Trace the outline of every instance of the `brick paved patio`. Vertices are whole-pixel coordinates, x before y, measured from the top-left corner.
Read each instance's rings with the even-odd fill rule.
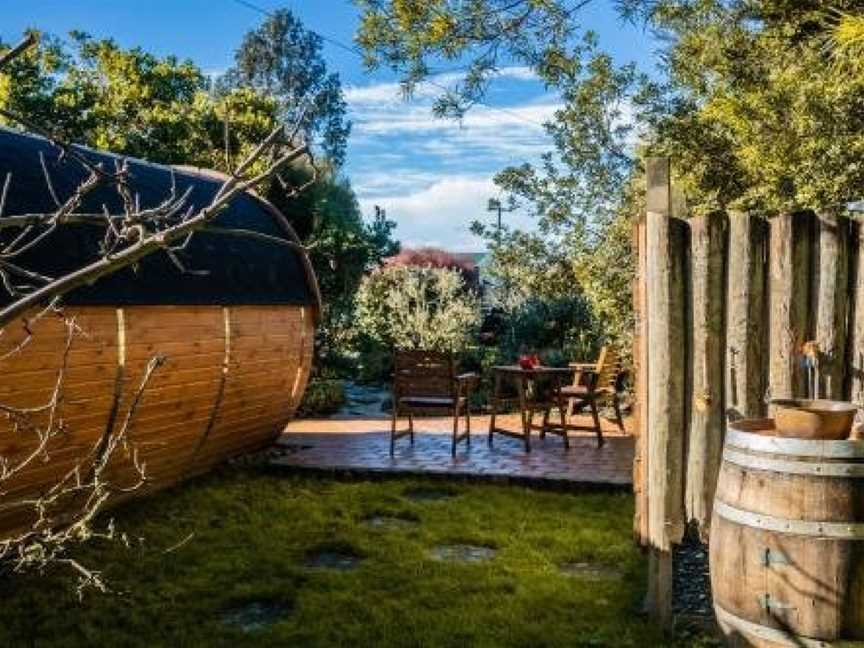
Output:
[[[497,435],[491,448],[487,444],[488,417],[480,416],[472,419],[472,444],[470,449],[461,443],[455,458],[451,457],[449,434],[452,418],[416,418],[416,441],[412,448],[407,438],[399,440],[394,458],[389,455],[389,418],[308,419],[291,422],[278,442],[277,455],[270,461],[273,466],[295,470],[379,474],[445,475],[567,486],[625,486],[631,485],[634,437],[622,434],[609,422],[604,420],[605,446],[598,449],[593,434],[571,433],[571,449],[565,452],[561,438],[551,434],[541,441],[537,435],[532,440],[532,453],[526,453],[521,441]],[[509,426],[516,430],[517,417],[504,417]]]

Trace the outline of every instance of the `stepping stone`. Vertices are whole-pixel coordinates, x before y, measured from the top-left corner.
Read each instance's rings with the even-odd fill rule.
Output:
[[[374,529],[386,531],[396,531],[416,528],[419,524],[419,520],[399,516],[382,514],[375,514],[363,520],[366,525]]]
[[[477,563],[489,561],[495,557],[497,550],[488,546],[465,544],[451,544],[447,545],[438,545],[432,549],[432,556],[437,560],[452,562]]]
[[[361,557],[348,551],[336,550],[325,550],[327,549],[313,552],[308,555],[304,564],[307,568],[314,569],[320,569],[340,571],[349,571],[357,567],[362,560]]]
[[[563,575],[573,577],[594,580],[605,580],[621,578],[622,574],[618,569],[609,566],[596,563],[578,562],[569,562],[561,565],[559,569]]]
[[[451,490],[427,487],[410,488],[404,492],[404,496],[411,500],[419,502],[440,501],[455,498],[458,494]]]
[[[270,627],[286,619],[291,612],[291,607],[283,602],[263,600],[265,601],[251,601],[231,607],[222,613],[221,620],[224,625],[236,628],[245,633],[253,633]]]

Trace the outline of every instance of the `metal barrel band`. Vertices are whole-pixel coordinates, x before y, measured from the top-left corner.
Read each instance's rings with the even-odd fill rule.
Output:
[[[782,646],[787,646],[791,648],[831,648],[832,643],[824,641],[791,634],[783,630],[755,623],[742,618],[715,604],[715,612],[719,622],[745,635],[772,642]]]
[[[714,505],[714,511],[719,517],[744,526],[793,535],[809,536],[829,539],[864,540],[864,523],[830,522],[795,520],[742,510],[721,501],[716,501]]]
[[[723,457],[724,461],[734,465],[746,468],[789,474],[843,478],[850,477],[864,477],[864,463],[819,463],[782,459],[766,456],[760,456],[747,453],[728,445],[724,450]]]
[[[855,440],[835,441],[824,441],[768,436],[740,431],[731,426],[726,435],[726,446],[733,446],[738,449],[805,457],[826,458],[857,459],[864,458],[864,441]]]

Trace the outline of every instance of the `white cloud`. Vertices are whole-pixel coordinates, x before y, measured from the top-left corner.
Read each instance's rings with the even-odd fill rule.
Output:
[[[553,117],[556,110],[562,107],[562,103],[552,100],[537,101],[504,108],[481,105],[475,106],[460,120],[437,118],[432,114],[429,105],[404,103],[397,105],[368,106],[361,110],[352,108],[351,115],[356,135],[365,136],[387,134],[430,132],[453,132],[488,129],[512,128],[531,131],[537,134],[543,134],[543,123]]]
[[[364,86],[350,85],[344,89],[344,95],[347,102],[353,106],[358,106],[363,104],[402,103],[405,98],[401,84],[394,82],[383,82]],[[442,89],[460,81],[464,78],[464,73],[447,73],[434,76],[427,81],[419,83],[412,90],[411,97],[416,100],[433,98],[441,94]],[[510,79],[516,81],[530,82],[539,80],[537,76],[530,68],[523,66],[509,66],[503,68],[493,77],[497,80]]]
[[[486,210],[488,199],[499,195],[500,191],[489,177],[447,176],[439,179],[428,187],[411,192],[371,197],[361,195],[360,202],[364,213],[371,213],[374,205],[382,206],[397,223],[396,237],[407,247],[435,246],[454,251],[477,251],[484,248],[484,242],[470,234],[470,224],[476,220],[490,221],[495,217]],[[526,217],[514,214],[506,217],[510,225],[526,227],[532,225]]]
[[[433,84],[421,84],[409,101],[402,99],[398,83],[379,83],[346,89],[350,117],[353,123],[348,171],[365,214],[371,214],[374,205],[381,205],[398,225],[395,235],[406,247],[435,246],[458,251],[476,251],[484,248],[484,242],[472,236],[469,229],[472,221],[494,218],[486,209],[488,199],[501,193],[491,178],[506,166],[536,160],[552,146],[543,125],[562,105],[559,97],[546,91],[538,84],[532,70],[522,67],[510,67],[500,71],[500,90],[510,99],[506,107],[475,106],[459,121],[435,118],[431,108],[443,85],[461,79],[457,74],[436,77]],[[511,225],[531,228],[529,219],[509,213],[506,220]]]

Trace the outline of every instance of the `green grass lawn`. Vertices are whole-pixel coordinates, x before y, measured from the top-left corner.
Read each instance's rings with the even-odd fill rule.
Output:
[[[113,593],[90,592],[79,603],[74,582],[67,574],[52,574],[45,578],[4,578],[0,590],[0,646],[445,646],[693,646],[702,640],[693,636],[666,639],[638,614],[644,583],[644,562],[631,540],[632,498],[624,494],[562,494],[505,486],[416,480],[342,481],[268,474],[252,469],[229,468],[115,512],[118,527],[130,534],[130,548],[116,542],[78,552],[87,566],[102,565]],[[496,549],[495,556],[485,562],[463,563],[435,558],[436,546],[464,543]],[[315,566],[309,561],[321,551],[360,557],[351,571]],[[270,611],[280,620],[253,628],[238,623],[251,604]],[[446,490],[453,498],[417,500],[405,495],[418,489]],[[380,527],[368,522],[374,516],[391,516],[406,522]],[[581,563],[574,576],[561,573],[561,564]]]

